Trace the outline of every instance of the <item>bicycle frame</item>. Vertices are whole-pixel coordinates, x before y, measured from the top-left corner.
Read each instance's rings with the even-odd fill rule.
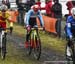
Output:
[[[36,43],[34,42],[35,40],[36,35],[37,37],[38,29],[36,28],[31,28],[31,34],[30,32],[31,40],[31,45],[34,49],[36,47]]]

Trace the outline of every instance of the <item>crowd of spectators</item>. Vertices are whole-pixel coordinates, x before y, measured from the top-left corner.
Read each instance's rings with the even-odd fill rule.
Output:
[[[61,27],[62,13],[62,6],[59,2],[59,0],[46,0],[46,4],[45,8],[46,12],[46,15],[50,17],[58,19],[57,20],[57,24],[56,22],[57,25],[56,30],[60,38],[61,36]],[[26,0],[25,6],[26,10],[27,13],[28,11],[32,5],[37,4],[39,5],[41,11],[41,4],[40,0],[38,0],[36,3],[35,0]],[[23,6],[21,6],[22,3],[18,1],[20,0],[16,0],[16,4],[18,5],[18,9],[21,14],[20,15],[22,18],[21,18],[22,22],[24,20],[22,19],[24,17],[22,17],[23,15],[23,8],[24,10]],[[71,9],[75,4],[75,2],[73,1],[68,1],[66,4],[67,8],[69,11],[69,15],[71,15]]]

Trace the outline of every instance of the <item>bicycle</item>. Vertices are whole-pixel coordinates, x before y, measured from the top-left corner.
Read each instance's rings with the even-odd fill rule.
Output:
[[[43,28],[42,28],[35,27],[31,28],[29,37],[28,42],[28,47],[26,49],[28,55],[30,55],[33,49],[34,52],[33,52],[35,59],[39,60],[39,59],[41,55],[41,41],[39,35],[38,30],[43,30]]]
[[[7,38],[6,37],[7,33],[4,31],[7,29],[11,29],[9,28],[5,28],[6,26],[5,27],[6,23],[7,22],[0,22],[0,36],[1,40],[0,45],[1,57],[1,59],[5,59],[6,53],[6,42]]]
[[[67,62],[68,64],[72,63],[75,64],[75,38],[73,38],[71,42],[71,44],[69,50],[71,54],[71,59],[68,59],[66,55]],[[67,48],[68,44],[67,42],[66,47],[66,51],[67,51],[68,47]],[[66,53],[67,53],[67,52],[66,52]]]

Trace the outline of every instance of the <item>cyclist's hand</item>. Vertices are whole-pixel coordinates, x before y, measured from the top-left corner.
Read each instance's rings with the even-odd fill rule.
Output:
[[[26,28],[28,32],[31,30],[31,29],[30,25],[27,25]]]

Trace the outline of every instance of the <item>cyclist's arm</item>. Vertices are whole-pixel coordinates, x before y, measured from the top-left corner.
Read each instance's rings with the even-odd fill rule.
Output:
[[[27,12],[24,17],[24,26],[26,26],[27,22],[26,18],[27,20]]]
[[[44,27],[44,23],[43,18],[40,11],[38,13],[38,17],[40,21],[41,26]]]
[[[32,11],[30,9],[26,15],[26,22],[25,20],[26,25],[29,25],[29,21]]]
[[[66,26],[67,24],[67,34],[69,37],[70,39],[72,37],[71,26],[71,22],[69,21],[69,17],[67,20]]]
[[[6,20],[8,21],[12,21],[10,19],[11,15],[7,12],[6,13]]]

